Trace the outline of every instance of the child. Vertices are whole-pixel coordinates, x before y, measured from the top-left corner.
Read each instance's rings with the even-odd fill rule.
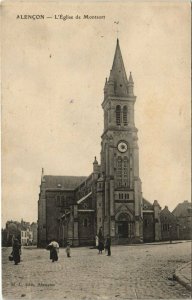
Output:
[[[67,257],[71,257],[70,255],[71,251],[70,248],[70,244],[71,243],[67,242],[66,253],[67,253]]]

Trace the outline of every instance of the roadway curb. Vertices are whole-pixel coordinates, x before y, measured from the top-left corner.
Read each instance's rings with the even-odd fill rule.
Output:
[[[183,269],[188,268],[190,268],[191,270],[192,262],[191,262],[184,264],[184,265],[176,270],[174,276],[177,281],[187,289],[187,290],[192,291],[192,287],[191,278],[189,278],[183,275],[182,273]]]

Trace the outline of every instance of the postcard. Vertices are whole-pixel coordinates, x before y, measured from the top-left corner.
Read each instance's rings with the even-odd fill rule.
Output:
[[[192,209],[190,198],[191,180],[190,176],[191,90],[190,62],[191,40],[191,5],[189,1],[89,1],[85,2],[45,1],[5,1],[1,3],[2,27],[2,49],[1,53],[2,95],[2,289],[3,299],[113,299],[190,299],[191,281],[191,232]]]

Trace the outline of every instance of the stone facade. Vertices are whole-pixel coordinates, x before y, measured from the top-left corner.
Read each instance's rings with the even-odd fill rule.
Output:
[[[95,237],[102,225],[104,236],[110,235],[114,244],[136,243],[158,241],[165,237],[161,224],[164,213],[156,200],[152,204],[142,197],[142,191],[141,180],[139,174],[139,152],[137,130],[134,119],[134,107],[136,100],[134,93],[134,84],[131,72],[128,79],[126,74],[118,39],[113,62],[109,77],[105,82],[102,106],[104,113],[104,129],[101,138],[101,163],[99,164],[96,158],[93,163],[93,171],[88,177],[62,176],[49,176],[42,173],[38,205],[38,246],[45,246],[50,240],[57,239],[62,246],[68,239],[73,246],[84,245],[95,245]]]
[[[133,89],[134,85],[131,73],[128,81],[118,41],[118,39],[113,63],[109,78],[105,83],[104,92],[104,99],[102,106],[104,113],[104,131],[102,135],[101,164],[101,172],[103,175],[103,225],[105,235],[110,234],[114,242],[118,242],[123,239],[130,240],[137,242],[142,242],[143,238],[142,227],[142,200],[141,181],[139,177],[139,156],[137,130],[134,120],[134,105],[136,100]]]

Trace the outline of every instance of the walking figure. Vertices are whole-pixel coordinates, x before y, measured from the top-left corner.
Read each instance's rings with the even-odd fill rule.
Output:
[[[111,256],[111,239],[109,235],[108,234],[105,242],[105,249],[106,249],[108,253],[107,256]]]
[[[50,258],[52,261],[53,262],[58,261],[59,245],[56,241],[53,241],[48,245],[47,250],[50,250]]]
[[[67,253],[67,257],[71,257],[71,253],[70,244],[71,243],[67,242],[66,253]]]
[[[99,250],[98,254],[102,254],[102,252],[104,249],[104,238],[103,234],[102,227],[100,227],[98,235],[99,242],[98,246],[98,250]]]
[[[14,238],[13,241],[12,254],[11,252],[13,259],[13,260],[15,263],[15,265],[19,265],[17,264],[20,263],[21,248],[21,244],[20,244],[18,239],[16,238]]]
[[[95,238],[95,244],[97,249],[98,249],[99,241],[98,235],[96,235]]]

